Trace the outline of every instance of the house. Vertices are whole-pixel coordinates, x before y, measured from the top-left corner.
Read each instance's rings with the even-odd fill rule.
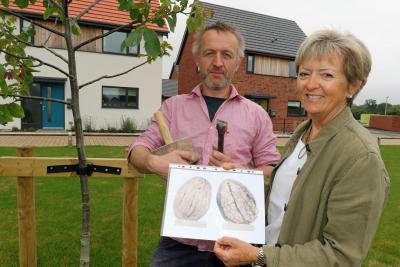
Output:
[[[170,97],[174,96],[178,94],[178,81],[173,79],[163,79],[162,82],[162,100],[164,100]]]
[[[85,87],[80,90],[80,108],[84,128],[99,129],[119,128],[122,118],[132,118],[139,129],[145,128],[154,111],[158,109],[161,103],[161,97],[162,79],[162,60],[157,60],[151,64],[146,64],[124,75],[109,79],[102,79]],[[124,51],[120,52],[120,45],[130,31],[131,27],[126,27],[121,30],[80,48],[76,53],[78,77],[79,84],[83,84],[102,76],[116,74],[129,69],[146,61],[146,57],[138,57],[144,50],[143,42],[137,47],[128,48]],[[54,102],[31,100],[24,100],[20,103],[24,108],[26,117],[22,119],[16,119],[0,129],[10,129],[14,127],[22,129],[71,129],[73,122],[72,110],[66,105]],[[74,43],[77,44],[115,28],[131,22],[128,12],[118,10],[118,1],[112,0],[103,0],[81,18],[79,23],[81,32],[80,36],[74,36]],[[34,81],[30,88],[31,95],[62,99],[68,101],[71,97],[69,81],[63,74],[51,68],[44,66],[34,76]],[[36,26],[36,34],[31,41],[33,46],[27,48],[27,53],[66,70],[66,64],[60,59],[44,49],[36,47],[43,44],[67,58],[66,45],[62,38]],[[45,21],[41,18],[44,11],[41,1],[36,1],[36,5],[30,5],[25,9],[20,9],[10,2],[10,8],[28,18],[59,30],[62,26],[52,17]],[[93,0],[80,0],[69,3],[70,17],[76,16],[92,4]],[[168,27],[149,24],[159,35],[160,41],[169,31]],[[30,21],[18,19],[18,30],[23,30],[30,25]],[[159,7],[159,1],[152,1],[151,13]]]
[[[241,94],[258,103],[269,113],[273,123],[275,131],[293,131],[298,123],[306,119],[306,114],[295,92],[296,84],[295,58],[297,49],[306,36],[299,26],[294,21],[208,3],[204,3],[206,8],[211,8],[214,12],[214,16],[207,19],[206,24],[211,24],[219,20],[233,24],[239,28],[244,36],[246,44],[245,49],[245,57],[233,81]],[[186,29],[177,58],[169,78],[178,80],[178,94],[190,92],[192,88],[200,82],[200,78],[196,70],[196,65],[192,55],[191,49],[193,41],[193,33],[189,33]]]

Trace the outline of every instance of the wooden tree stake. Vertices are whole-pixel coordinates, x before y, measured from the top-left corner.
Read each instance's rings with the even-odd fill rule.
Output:
[[[35,211],[35,184],[34,177],[23,176],[17,178],[18,204],[18,212],[19,234],[19,257],[20,267],[37,267],[36,248],[36,234]],[[17,148],[17,156],[24,157],[33,157],[33,147],[25,147],[23,148]]]
[[[138,178],[124,178],[124,182],[123,209],[123,267],[137,267],[137,216],[138,184]]]

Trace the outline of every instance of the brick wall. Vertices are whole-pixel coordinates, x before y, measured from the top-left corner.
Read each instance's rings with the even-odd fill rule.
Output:
[[[233,83],[242,95],[249,94],[262,94],[272,96],[276,97],[269,100],[269,109],[272,109],[276,111],[276,117],[272,118],[275,131],[281,131],[292,132],[299,123],[307,118],[303,116],[287,116],[287,105],[289,100],[298,100],[296,93],[296,79],[294,78],[282,77],[256,74],[247,74],[246,69],[247,61],[244,57],[234,79]],[[201,82],[201,79],[199,75],[196,71],[196,64],[193,56],[191,50],[194,35],[190,34],[187,39],[183,48],[179,64],[178,79],[178,94],[189,93],[195,86]]]
[[[371,115],[370,118],[369,127],[372,128],[386,130],[391,131],[400,132],[400,116],[396,115],[388,115],[384,116],[380,115]]]

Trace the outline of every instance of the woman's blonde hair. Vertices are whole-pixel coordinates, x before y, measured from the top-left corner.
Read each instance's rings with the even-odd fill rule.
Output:
[[[367,82],[367,79],[371,69],[372,62],[370,52],[363,42],[350,33],[344,33],[333,30],[322,30],[315,32],[306,38],[300,46],[297,52],[296,61],[295,59],[297,73],[300,66],[305,60],[330,56],[336,54],[341,55],[343,60],[343,69],[347,80],[350,84],[356,81],[361,81],[361,85],[358,91],[349,102],[351,103],[354,98]]]

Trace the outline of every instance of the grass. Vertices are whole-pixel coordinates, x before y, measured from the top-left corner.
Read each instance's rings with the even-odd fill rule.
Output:
[[[79,238],[81,219],[81,201],[79,180],[71,178],[51,178],[37,177],[36,182],[36,218],[38,266],[77,266],[79,261]],[[122,218],[122,178],[90,178],[91,213],[91,266],[121,266],[122,234],[121,222]],[[400,222],[398,218],[400,210],[400,146],[381,146],[382,154],[391,178],[391,191],[375,240],[362,267],[373,267],[400,266],[400,242],[397,238],[400,234]],[[139,181],[139,207],[138,254],[139,266],[149,266],[150,260],[159,238],[165,189],[166,183],[156,176],[148,175]],[[18,266],[18,236],[16,192],[16,179],[11,177],[0,177],[0,266]],[[87,151],[87,157],[122,157],[125,147],[110,147],[88,146]],[[76,152],[74,148],[35,148],[35,155],[56,157],[75,156]],[[15,156],[15,148],[0,148],[0,156]]]

